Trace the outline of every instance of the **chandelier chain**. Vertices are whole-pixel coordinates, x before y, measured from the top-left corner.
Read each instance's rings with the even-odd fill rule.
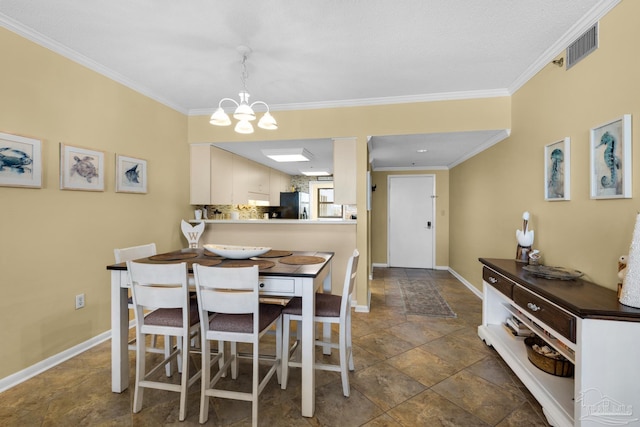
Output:
[[[248,78],[248,73],[246,63],[248,56],[247,54],[243,54],[243,56],[241,64],[242,66],[241,79],[243,90],[248,93],[246,82]]]

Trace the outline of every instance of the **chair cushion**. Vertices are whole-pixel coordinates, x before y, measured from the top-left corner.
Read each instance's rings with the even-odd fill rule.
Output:
[[[225,332],[248,333],[253,333],[253,314],[229,314],[215,313],[211,319],[209,324],[210,330]],[[260,332],[266,328],[281,315],[282,307],[277,305],[269,304],[260,304],[259,324]]]
[[[146,316],[144,322],[148,325],[175,327],[182,327],[182,308],[176,308],[174,309],[158,309],[153,311]],[[199,321],[199,318],[197,301],[190,299],[190,326],[196,325]]]
[[[340,317],[341,296],[321,293],[316,293],[316,300],[315,315],[321,317]],[[299,297],[295,297],[283,308],[283,314],[297,315],[302,316],[302,299]]]

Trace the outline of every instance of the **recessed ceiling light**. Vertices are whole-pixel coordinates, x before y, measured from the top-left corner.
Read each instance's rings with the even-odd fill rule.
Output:
[[[316,171],[311,170],[309,171],[300,171],[303,175],[308,176],[330,176],[331,174],[329,172],[321,170],[314,170]]]
[[[429,150],[425,149],[418,149],[417,152],[420,153],[425,153]]]
[[[286,149],[265,149],[261,150],[264,155],[277,162],[294,162],[309,161],[314,157],[310,152],[303,148],[288,148]]]

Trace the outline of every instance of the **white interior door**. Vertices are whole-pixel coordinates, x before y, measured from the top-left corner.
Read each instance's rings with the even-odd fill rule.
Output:
[[[434,249],[435,225],[434,221],[435,203],[435,177],[431,175],[394,175],[388,177],[388,263],[390,267],[423,268],[434,268]]]

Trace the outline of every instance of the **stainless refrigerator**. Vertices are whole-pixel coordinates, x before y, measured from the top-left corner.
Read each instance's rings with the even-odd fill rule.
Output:
[[[309,194],[301,192],[280,192],[280,206],[281,218],[286,219],[308,219],[310,213]]]

